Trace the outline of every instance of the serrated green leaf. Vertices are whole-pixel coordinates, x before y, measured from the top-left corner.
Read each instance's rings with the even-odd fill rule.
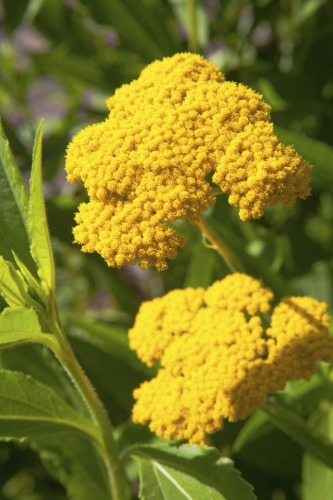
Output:
[[[155,446],[143,445],[130,448],[129,452],[139,464],[141,483],[140,498],[145,499],[154,498],[158,500],[163,500],[171,498],[175,500],[194,499],[227,500],[231,499],[244,500],[252,500],[256,498],[254,494],[252,486],[242,479],[239,471],[235,469],[231,460],[221,456],[215,448],[206,448],[195,445],[183,445],[178,448],[169,446]]]
[[[9,349],[1,351],[0,362],[0,369],[16,371],[19,366],[20,372],[49,387],[62,397],[71,407],[82,415],[89,417],[90,413],[84,401],[74,385],[70,383],[68,377],[60,364],[50,349],[39,344],[28,343],[17,349]]]
[[[73,410],[50,388],[21,373],[8,370],[0,370],[0,419],[1,423],[0,428],[1,439],[12,438],[37,437],[49,432],[48,428],[53,427],[53,432],[61,431],[66,428],[78,432],[82,432],[95,440],[95,435],[91,424]]]
[[[31,236],[31,253],[37,265],[38,273],[41,280],[42,287],[49,295],[52,302],[54,301],[55,285],[55,272],[53,254],[48,229],[44,202],[42,176],[41,168],[42,164],[42,145],[43,123],[41,122],[37,130],[34,144],[32,166],[32,170],[30,182],[30,194],[28,211],[29,217],[29,228]]]
[[[333,486],[333,469],[328,467],[309,453],[305,453],[303,463],[303,477],[302,498],[305,500],[310,500],[327,499],[332,498]],[[311,424],[315,426],[321,433],[333,442],[333,405],[331,404],[322,409],[316,411],[312,416],[310,420]]]
[[[53,345],[56,341],[55,335],[43,333],[40,326],[36,312],[32,309],[24,308],[6,308],[0,315],[0,349],[14,346],[29,342],[36,342],[48,345]]]
[[[97,438],[91,423],[72,409],[51,389],[29,377],[20,373],[3,370],[0,373],[0,440],[27,440],[34,449],[40,453],[42,459],[47,460],[55,473],[64,484],[71,499],[76,500],[90,500],[96,498],[103,500],[110,500],[110,493],[107,475],[103,464],[96,448]]]
[[[30,253],[30,243],[28,225],[28,195],[23,180],[11,151],[9,144],[0,125],[0,184],[1,200],[0,223],[0,253],[6,260],[15,264],[15,260],[12,253],[15,252],[30,271],[35,275],[37,273],[35,264]]]

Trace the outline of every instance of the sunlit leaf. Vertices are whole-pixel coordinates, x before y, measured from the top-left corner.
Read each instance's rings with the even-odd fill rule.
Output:
[[[28,225],[28,197],[26,189],[7,140],[2,129],[0,127],[0,184],[1,200],[0,223],[0,254],[7,260],[15,264],[15,260],[13,254],[14,251],[34,275],[36,273],[36,267],[30,254],[30,245]]]
[[[35,449],[48,464],[59,479],[66,487],[69,497],[76,500],[89,500],[96,498],[103,500],[110,500],[110,495],[107,474],[95,447],[96,435],[91,423],[73,410],[51,389],[20,373],[2,370],[0,374],[0,440],[27,440],[31,447]]]
[[[7,261],[0,255],[0,293],[6,301],[9,306],[16,307],[23,306],[29,302],[30,298],[28,292],[28,288],[27,284],[21,274],[17,270],[12,263]]]
[[[230,459],[222,457],[215,448],[206,448],[194,445],[184,445],[178,448],[169,446],[155,446],[143,445],[131,447],[129,451],[139,464],[141,484],[140,489],[140,498],[147,499],[154,497],[158,500],[170,499],[179,500],[198,498],[215,500],[230,499],[252,500],[256,498],[250,485],[242,479],[240,473],[234,468],[233,463]]]
[[[29,228],[31,235],[31,253],[37,265],[38,271],[41,281],[42,288],[50,295],[50,301],[54,302],[55,286],[55,273],[52,249],[48,229],[44,202],[42,176],[41,168],[42,162],[42,141],[43,123],[41,123],[36,133],[34,148],[33,152],[32,169],[30,184],[29,212]]]
[[[29,342],[36,342],[48,345],[53,345],[56,341],[53,335],[49,334],[43,333],[39,323],[37,315],[33,309],[21,308],[6,308],[0,315],[0,348],[5,348]]]

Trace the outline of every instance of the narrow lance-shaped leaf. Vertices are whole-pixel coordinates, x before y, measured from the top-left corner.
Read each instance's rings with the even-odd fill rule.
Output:
[[[28,305],[31,298],[28,293],[28,288],[27,284],[21,274],[14,266],[11,262],[7,261],[0,255],[0,294],[6,301],[9,306],[14,307],[18,307]]]
[[[43,309],[47,308],[48,303],[47,296],[44,290],[42,289],[40,281],[31,274],[29,270],[14,252],[13,254],[14,258],[20,274],[26,283],[28,288],[28,292],[34,303],[35,308],[37,300],[39,306],[41,304]]]
[[[31,238],[31,253],[37,265],[38,270],[38,274],[41,279],[41,283],[42,287],[49,295],[51,303],[54,303],[55,283],[55,272],[53,254],[48,230],[44,200],[43,192],[42,173],[41,169],[42,163],[42,144],[43,122],[41,122],[36,133],[33,153],[32,170],[30,183],[29,216],[29,227]]]
[[[11,262],[7,261],[0,255],[0,294],[5,300],[10,307],[30,307],[39,312],[44,309],[45,295],[38,282],[14,252],[13,254],[18,268],[15,268]]]
[[[15,263],[12,252],[14,251],[31,272],[35,275],[37,274],[36,267],[30,253],[30,244],[28,226],[28,195],[23,180],[11,151],[9,144],[0,125],[0,184],[1,200],[0,223],[0,254],[7,260]]]
[[[221,456],[215,448],[205,448],[195,445],[184,445],[178,448],[169,446],[159,446],[139,445],[130,448],[129,452],[138,463],[140,472],[140,498],[162,500],[166,499],[180,500],[198,498],[208,498],[212,500],[234,499],[251,500],[255,499],[252,486],[242,479],[240,473],[235,469],[231,460]]]
[[[0,440],[19,440],[26,439],[29,443],[49,464],[66,488],[69,497],[73,500],[90,500],[94,498],[101,500],[110,500],[111,496],[107,473],[96,447],[98,438],[91,423],[72,409],[50,388],[23,374],[10,371],[2,370],[0,374]]]

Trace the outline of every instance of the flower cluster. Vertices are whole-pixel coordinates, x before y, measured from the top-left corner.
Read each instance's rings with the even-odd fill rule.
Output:
[[[140,423],[149,423],[150,430],[167,439],[185,439],[192,443],[205,444],[208,435],[222,428],[224,420],[235,421],[246,417],[268,398],[269,394],[283,389],[287,381],[293,378],[308,378],[316,371],[316,360],[333,360],[333,338],[328,335],[328,324],[327,305],[309,297],[293,297],[285,298],[273,308],[270,304],[273,298],[272,292],[263,286],[260,281],[243,274],[237,273],[216,282],[206,290],[201,288],[195,289],[176,290],[142,305],[133,328],[129,331],[130,345],[149,367],[160,360],[161,366],[156,377],[142,384],[133,394],[136,401],[133,411],[133,421]]]
[[[159,271],[167,268],[166,259],[175,258],[178,248],[186,243],[184,236],[178,235],[169,224],[181,218],[196,224],[200,213],[214,204],[215,196],[208,178],[210,174],[223,193],[229,193],[229,202],[240,209],[241,220],[261,217],[267,204],[274,205],[280,202],[292,204],[297,196],[304,198],[309,194],[308,184],[310,167],[292,148],[284,146],[274,135],[270,119],[270,108],[257,93],[242,85],[227,81],[216,66],[195,54],[181,53],[150,64],[142,72],[138,79],[118,89],[106,102],[110,112],[105,122],[86,127],[74,137],[68,148],[66,162],[68,180],[74,183],[81,179],[88,192],[90,202],[81,204],[76,216],[75,239],[85,252],[98,252],[110,266],[120,267],[138,261],[141,268],[155,266]]]

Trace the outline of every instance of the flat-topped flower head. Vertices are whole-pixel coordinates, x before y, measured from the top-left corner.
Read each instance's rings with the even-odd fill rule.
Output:
[[[304,198],[309,194],[308,186],[310,166],[296,154],[292,148],[284,146],[274,135],[270,119],[270,108],[257,93],[242,85],[225,81],[224,76],[214,64],[195,54],[181,53],[150,64],[142,72],[138,79],[118,89],[107,101],[109,116],[104,122],[86,127],[74,137],[68,148],[66,162],[68,180],[73,183],[82,180],[89,196],[89,202],[80,205],[74,230],[75,239],[85,252],[99,252],[110,266],[120,267],[138,261],[141,268],[155,266],[159,271],[167,268],[166,260],[176,257],[178,248],[186,243],[184,236],[178,235],[169,223],[184,219],[197,223],[200,212],[215,204],[214,186],[218,185],[223,193],[229,193],[229,202],[239,208],[241,220],[261,217],[267,204],[293,203],[297,196]]]
[[[144,383],[134,392],[135,404],[132,417],[135,422],[149,425],[150,429],[158,435],[167,439],[175,438],[201,444],[206,443],[209,435],[223,428],[225,419],[232,422],[246,417],[265,401],[270,394],[283,389],[288,381],[295,378],[309,378],[316,370],[316,361],[333,359],[333,338],[329,336],[328,325],[327,305],[309,297],[287,297],[272,308],[273,293],[262,285],[260,281],[243,274],[237,273],[216,282],[205,291],[201,288],[195,289],[175,290],[162,297],[142,304],[133,327],[129,333],[130,345],[137,353],[140,359],[150,366],[159,361],[161,366],[156,377]]]

